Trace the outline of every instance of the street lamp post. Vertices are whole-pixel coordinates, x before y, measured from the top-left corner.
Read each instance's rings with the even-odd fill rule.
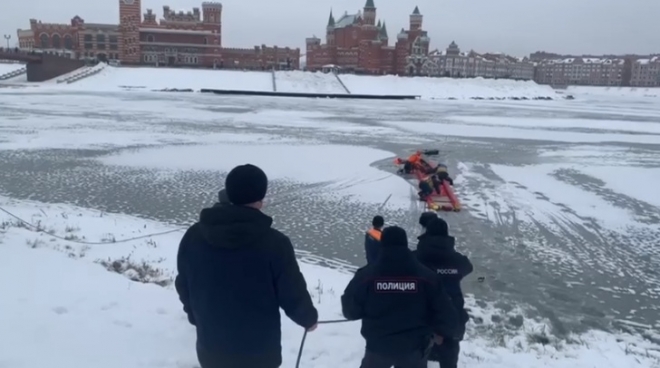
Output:
[[[7,49],[9,49],[9,40],[11,39],[11,35],[5,34],[4,37],[6,41],[7,45]]]

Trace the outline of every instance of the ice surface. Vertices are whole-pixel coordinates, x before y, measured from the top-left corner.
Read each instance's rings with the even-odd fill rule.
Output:
[[[469,124],[491,126],[513,127],[550,130],[563,130],[573,128],[593,130],[598,131],[598,130],[615,131],[623,133],[647,133],[660,134],[660,121],[650,122],[637,122],[614,120],[574,119],[541,118],[535,117],[520,118],[516,117],[466,116],[449,116],[443,118],[454,121],[460,121]]]
[[[646,202],[652,205],[657,206],[660,212],[660,194],[658,188],[660,181],[660,169],[656,168],[633,167],[627,166],[586,166],[580,167],[580,171],[588,175],[598,178],[606,183],[606,187],[614,191]]]
[[[544,164],[545,165],[520,166],[490,165],[491,169],[499,176],[506,181],[520,184],[525,187],[525,191],[533,193],[539,193],[539,197],[532,206],[528,216],[536,220],[540,220],[535,210],[540,210],[544,208],[558,215],[562,213],[560,204],[578,213],[581,217],[592,218],[602,223],[607,229],[626,229],[632,226],[640,226],[625,209],[614,206],[597,195],[556,179],[552,174],[561,169],[566,168],[560,165]],[[518,194],[512,198],[521,198]]]
[[[340,194],[347,195],[356,200],[379,204],[384,202],[388,195],[393,194],[386,205],[396,208],[407,208],[410,204],[410,185],[401,177],[370,167],[371,163],[380,160],[395,157],[389,152],[365,147],[321,144],[255,144],[233,144],[155,148],[117,154],[101,159],[103,163],[110,165],[157,168],[171,170],[211,170],[227,172],[237,165],[251,163],[260,166],[271,179],[286,179],[304,183],[329,184],[317,192],[321,194],[333,195]]]
[[[18,214],[54,235],[67,236],[71,241],[58,239],[44,232],[30,231],[4,213],[0,214],[0,279],[6,280],[0,284],[0,326],[0,346],[11,347],[0,354],[0,363],[9,367],[39,368],[44,367],[62,367],[135,368],[142,367],[191,368],[196,365],[194,328],[189,325],[171,283],[180,233],[149,237],[125,243],[85,246],[72,241],[84,239],[94,241],[102,234],[144,234],[170,228],[166,225],[127,216],[101,213],[71,206],[12,201],[0,197],[0,206]],[[544,321],[525,318],[522,326],[515,330],[499,331],[498,343],[494,344],[490,335],[499,328],[492,320],[508,316],[489,304],[477,305],[469,294],[466,302],[473,318],[468,325],[467,339],[462,344],[459,368],[585,368],[595,366],[605,368],[649,368],[657,365],[660,354],[655,345],[638,337],[626,334],[616,335],[593,331],[560,340],[552,336]],[[315,368],[358,366],[364,350],[364,343],[359,333],[359,323],[321,325],[318,330],[308,335],[300,367]],[[350,277],[350,273],[302,263],[301,267],[322,320],[341,319],[340,297]],[[283,367],[293,367],[303,330],[282,316]],[[129,281],[138,274],[111,265],[114,261],[146,269],[144,264],[161,272],[163,279],[158,280],[164,287],[154,285],[150,279],[142,279],[145,283]],[[110,272],[97,262],[110,260]]]
[[[469,124],[447,120],[439,121],[380,121],[384,125],[396,127],[420,134],[427,134],[462,137],[499,138],[564,142],[580,143],[607,142],[619,142],[653,144],[660,144],[660,135],[623,134],[605,133],[570,132],[552,129],[527,129],[502,126],[496,126]],[[473,121],[480,121],[482,117],[475,117]],[[508,119],[496,120],[503,123]],[[494,120],[486,120],[493,124]],[[530,121],[530,126],[534,121]],[[517,120],[513,117],[512,121]]]
[[[564,93],[580,97],[585,96],[608,97],[614,97],[619,98],[623,97],[628,98],[637,98],[641,97],[646,98],[660,98],[660,88],[655,87],[599,87],[577,86],[569,86]]]

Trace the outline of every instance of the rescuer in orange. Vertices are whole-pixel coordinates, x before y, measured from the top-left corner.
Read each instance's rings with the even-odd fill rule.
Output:
[[[415,153],[410,156],[407,160],[403,161],[404,166],[403,171],[403,173],[409,174],[413,172],[415,170],[419,169],[421,161],[422,161],[422,152],[420,151],[416,151]]]
[[[368,264],[372,264],[376,259],[380,250],[381,233],[384,225],[384,218],[381,216],[375,216],[372,221],[372,228],[366,233],[365,238],[365,252]]]

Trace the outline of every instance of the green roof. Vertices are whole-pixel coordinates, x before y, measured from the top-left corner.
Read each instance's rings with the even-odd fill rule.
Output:
[[[374,1],[372,0],[367,0],[365,6],[363,7],[368,8],[375,8]]]
[[[418,8],[418,7],[417,5],[414,9],[413,14],[415,15],[419,15],[421,14]]]

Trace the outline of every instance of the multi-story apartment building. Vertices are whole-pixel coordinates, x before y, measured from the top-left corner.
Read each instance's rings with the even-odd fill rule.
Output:
[[[61,54],[68,54],[75,58],[97,58],[101,60],[118,60],[125,64],[219,67],[249,69],[297,69],[299,65],[300,49],[259,46],[252,48],[227,48],[222,46],[222,4],[215,2],[203,2],[201,10],[197,8],[187,12],[176,12],[164,5],[162,19],[156,20],[156,14],[149,9],[142,15],[141,0],[119,0],[119,24],[109,24],[87,23],[77,15],[68,23],[44,23],[31,18],[29,30],[18,30],[19,46],[24,49],[34,49]]]
[[[504,78],[524,80],[531,80],[534,75],[534,65],[525,58],[516,58],[508,55],[487,53],[481,54],[471,51],[466,53],[462,52],[456,43],[452,42],[445,51],[440,51],[436,50],[429,53],[428,58],[423,63],[423,74],[430,76],[438,76],[458,78],[465,77]]]
[[[626,81],[626,61],[623,59],[608,59],[575,57],[577,58],[569,58],[542,60],[537,65],[535,75],[535,81],[540,84],[546,84],[558,86],[574,85],[597,86],[618,86],[625,85]]]
[[[631,69],[631,74],[630,85],[632,86],[647,87],[660,87],[660,57],[657,56],[649,59],[639,59],[632,62]]]
[[[326,29],[326,43],[322,44],[321,38],[315,37],[306,38],[306,68],[313,71],[322,70],[330,66],[335,66],[347,71],[372,74],[402,74],[415,75],[419,74],[421,65],[416,62],[417,58],[410,58],[411,55],[424,56],[428,53],[430,39],[427,34],[422,28],[423,16],[416,6],[409,18],[409,30],[402,29],[396,36],[395,44],[391,46],[385,22],[376,21],[376,8],[373,0],[367,0],[363,10],[353,14],[346,13],[336,20],[331,11]]]

